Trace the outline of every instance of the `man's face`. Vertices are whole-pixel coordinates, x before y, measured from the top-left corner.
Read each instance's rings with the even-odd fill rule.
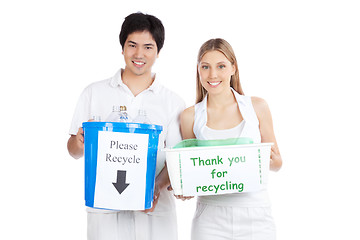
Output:
[[[135,32],[128,35],[127,39],[124,44],[122,53],[124,57],[126,65],[125,70],[128,70],[134,74],[138,76],[145,74],[151,74],[151,68],[155,61],[158,56],[157,47],[156,43],[149,31],[144,31],[142,32]]]

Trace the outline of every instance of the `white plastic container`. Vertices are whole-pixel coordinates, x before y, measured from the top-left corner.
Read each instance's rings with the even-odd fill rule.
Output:
[[[254,192],[266,188],[268,177],[270,163],[271,143],[262,143],[258,144],[249,144],[216,146],[202,146],[165,149],[166,154],[166,162],[172,187],[175,195],[191,196],[212,195],[233,193],[240,192]]]

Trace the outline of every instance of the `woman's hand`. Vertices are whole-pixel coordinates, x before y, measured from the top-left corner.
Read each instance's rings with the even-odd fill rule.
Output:
[[[270,170],[275,171],[281,170],[280,169],[282,165],[282,159],[278,149],[274,144],[273,146],[271,146],[270,164]]]
[[[175,198],[180,199],[184,201],[187,200],[194,198],[193,196],[189,196],[177,195],[174,194]],[[167,190],[170,191],[174,190],[173,189],[171,185],[169,186],[168,186]]]

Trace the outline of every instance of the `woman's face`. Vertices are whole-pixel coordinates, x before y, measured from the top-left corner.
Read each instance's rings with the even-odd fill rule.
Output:
[[[198,69],[201,85],[207,90],[209,94],[216,94],[221,92],[230,88],[230,81],[231,77],[235,72],[235,67],[231,63],[225,56],[224,54],[218,51],[214,50],[215,51],[210,51],[205,54],[200,61],[198,65]]]

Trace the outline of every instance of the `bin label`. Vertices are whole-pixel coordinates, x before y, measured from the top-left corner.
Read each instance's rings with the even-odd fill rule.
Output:
[[[149,138],[149,134],[142,134],[119,132],[99,131],[98,136],[98,146],[97,167],[95,191],[94,202],[94,207],[99,208],[125,210],[129,209],[136,210],[143,210],[145,203],[146,176],[147,164],[148,142]]]
[[[260,148],[254,147],[248,147],[250,148],[232,149],[218,149],[211,151],[206,150],[186,151],[180,153],[181,175],[183,186],[183,195],[185,196],[216,195],[230,193],[260,191],[263,187],[263,176],[265,168],[269,166],[268,159],[266,162],[262,162]]]

